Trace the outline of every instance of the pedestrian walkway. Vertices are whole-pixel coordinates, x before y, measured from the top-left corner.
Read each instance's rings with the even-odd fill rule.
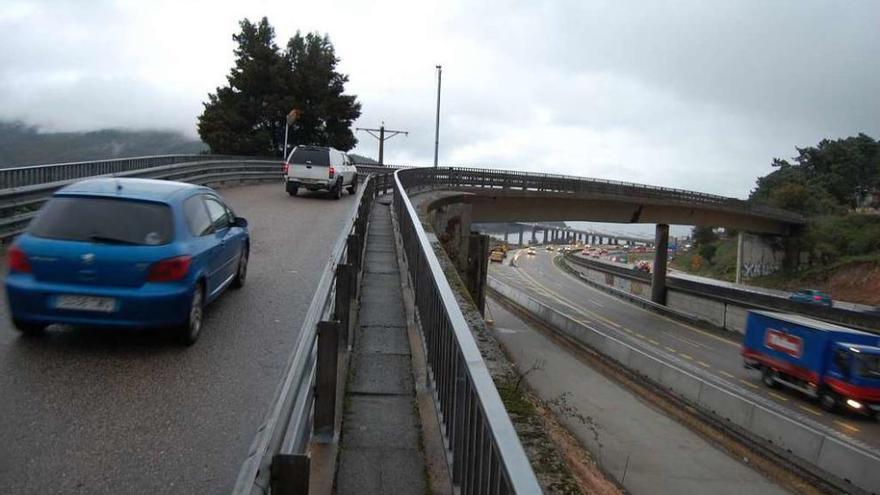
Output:
[[[388,197],[374,203],[369,224],[358,324],[355,334],[349,378],[345,399],[338,468],[336,474],[336,493],[342,495],[367,494],[426,494],[425,462],[421,446],[421,428],[415,400],[410,346],[407,334],[399,269],[393,234]]]

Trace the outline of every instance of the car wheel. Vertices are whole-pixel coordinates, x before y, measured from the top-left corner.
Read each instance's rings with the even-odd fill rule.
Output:
[[[186,321],[179,330],[180,338],[185,345],[193,345],[198,339],[202,328],[204,316],[204,287],[199,282],[194,289],[190,306],[190,310]]]
[[[332,189],[331,192],[333,199],[337,200],[341,198],[342,190],[342,182],[343,181],[339,180]]]
[[[772,369],[765,367],[762,373],[762,381],[767,387],[772,388],[778,388],[778,383],[776,380],[776,373]]]
[[[356,193],[357,187],[357,182],[358,178],[356,174],[352,179],[352,182],[348,188],[348,192],[352,195]]]
[[[234,288],[240,288],[244,286],[246,278],[247,272],[248,259],[249,251],[246,245],[242,250],[238,265],[237,273],[231,285]]]
[[[291,196],[296,196],[296,195],[298,191],[298,186],[294,184],[287,183],[286,188],[285,188],[287,193]]]
[[[45,331],[46,325],[30,323],[15,319],[12,320],[14,326],[18,331],[24,335],[29,336],[36,336],[40,335]]]
[[[838,408],[839,404],[839,399],[836,393],[830,390],[826,389],[820,393],[819,400],[820,406],[827,411],[832,412]]]

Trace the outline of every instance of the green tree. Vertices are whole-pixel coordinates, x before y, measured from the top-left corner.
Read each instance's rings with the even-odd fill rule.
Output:
[[[262,155],[277,155],[283,146],[286,117],[291,109],[300,109],[302,117],[291,127],[290,144],[328,145],[344,150],[351,149],[357,142],[351,130],[351,124],[360,114],[360,106],[354,95],[344,95],[344,85],[349,79],[335,70],[338,60],[328,37],[310,33],[304,37],[297,33],[289,42],[283,54],[276,44],[274,30],[265,17],[258,24],[245,19],[240,22],[241,31],[233,36],[235,43],[235,63],[227,78],[228,85],[209,95],[198,123],[199,136],[216,153]]]
[[[750,200],[766,203],[812,216],[837,213],[859,206],[869,194],[880,189],[880,143],[863,133],[846,139],[822,140],[817,146],[797,149],[799,155],[791,161],[776,159],[771,163],[776,170],[757,180],[757,186],[750,196]]]
[[[713,243],[719,239],[718,235],[715,231],[714,227],[695,226],[692,231],[692,237],[695,245],[702,246]]]
[[[351,129],[352,124],[361,115],[361,106],[354,95],[344,95],[344,86],[348,81],[348,76],[340,73],[335,69],[339,61],[335,54],[335,50],[328,36],[310,32],[304,36],[298,31],[288,42],[284,57],[288,70],[286,83],[288,98],[286,102],[290,108],[297,108],[302,112],[299,118],[290,128],[290,140],[294,143],[327,145],[346,151],[352,149],[358,142]]]

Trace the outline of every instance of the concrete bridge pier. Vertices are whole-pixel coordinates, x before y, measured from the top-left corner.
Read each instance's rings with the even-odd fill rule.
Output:
[[[524,246],[524,227],[522,226],[520,226],[519,233],[519,246]]]
[[[531,244],[537,244],[537,238],[536,234],[537,232],[537,228],[533,227],[531,230]]]
[[[655,242],[656,246],[652,271],[651,301],[658,304],[666,305],[666,285],[667,257],[669,225],[665,224],[657,224],[655,228]]]

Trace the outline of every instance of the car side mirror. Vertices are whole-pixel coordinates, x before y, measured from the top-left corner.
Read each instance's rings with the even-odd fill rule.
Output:
[[[234,223],[233,224],[235,227],[246,228],[248,227],[248,222],[245,218],[241,217],[235,217]]]

